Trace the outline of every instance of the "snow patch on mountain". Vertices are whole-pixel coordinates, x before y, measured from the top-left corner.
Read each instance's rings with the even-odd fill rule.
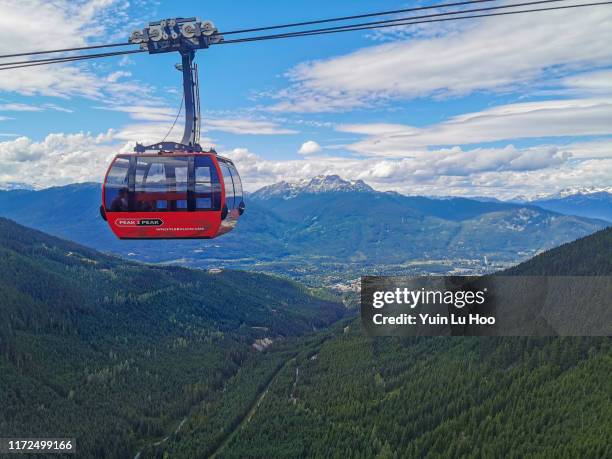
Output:
[[[17,190],[29,190],[31,191],[36,189],[32,186],[28,184],[17,182],[0,182],[0,190],[6,191]]]
[[[314,194],[338,192],[374,192],[374,189],[361,180],[352,181],[343,179],[337,175],[318,175],[311,179],[307,179],[291,183],[283,181],[272,185],[266,186],[254,192],[251,196],[260,199],[270,199],[274,198],[291,199],[301,194]]]
[[[586,187],[574,187],[566,188],[554,193],[543,193],[527,197],[528,196],[517,196],[510,201],[517,202],[532,202],[544,200],[561,199],[573,196],[588,195],[592,195],[602,193],[612,194],[612,187],[601,187],[590,186]]]

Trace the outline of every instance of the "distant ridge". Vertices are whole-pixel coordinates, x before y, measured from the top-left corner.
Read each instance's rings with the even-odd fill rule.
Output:
[[[603,193],[612,194],[612,186],[605,187],[588,186],[584,187],[569,187],[553,193],[542,193],[531,197],[519,196],[515,197],[512,201],[525,202],[532,202],[544,200],[560,199],[578,195],[589,195]]]
[[[528,204],[536,205],[542,208],[560,213],[585,217],[603,219],[612,222],[612,192],[603,190],[588,192],[582,192],[543,199],[540,199],[528,202]]]
[[[607,226],[607,222],[557,213],[533,205],[460,198],[437,199],[377,191],[362,181],[347,181],[338,176],[319,176],[296,184],[283,182],[263,188],[246,198],[247,210],[235,232],[214,241],[120,241],[115,238],[99,215],[100,185],[89,183],[31,191],[24,190],[0,191],[0,214],[22,224],[108,252],[120,254],[131,259],[149,262],[164,262],[186,266],[209,267],[229,266],[291,275],[301,279],[309,273],[302,268],[311,264],[321,270],[345,273],[348,265],[396,264],[404,266],[408,262],[419,261],[417,269],[429,272],[446,272],[450,260],[468,260],[465,269],[482,269],[482,263],[493,263],[491,269],[517,263],[539,252],[592,233]],[[430,259],[442,262],[432,268]]]

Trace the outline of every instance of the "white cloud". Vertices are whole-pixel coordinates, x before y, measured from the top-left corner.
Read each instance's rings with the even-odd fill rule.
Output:
[[[125,55],[121,57],[121,58],[118,62],[118,66],[121,67],[126,67],[134,65],[135,63],[129,56]]]
[[[0,26],[5,37],[10,37],[10,40],[1,40],[0,45],[0,50],[2,54],[44,49],[48,49],[51,42],[54,49],[84,46],[89,33],[87,27],[83,27],[82,21],[91,22],[101,2],[92,2],[87,12],[81,11],[68,1],[49,2],[41,0],[3,0],[0,6]]]
[[[0,111],[6,111],[27,112],[31,112],[42,111],[43,107],[31,105],[19,103],[10,103],[8,104],[0,104]]]
[[[365,139],[352,144],[346,148],[364,155],[393,156],[405,156],[429,146],[440,145],[463,145],[512,139],[567,136],[612,135],[612,99],[606,98],[584,99],[554,100],[503,105],[477,112],[456,116],[444,122],[420,128],[398,124],[383,124],[379,123],[365,124],[340,125],[336,127],[337,131],[367,135]]]
[[[561,146],[561,149],[572,152],[572,157],[576,159],[583,160],[606,159],[612,158],[612,139],[602,140],[576,142]]]
[[[604,70],[593,72],[583,73],[564,78],[561,85],[575,93],[601,95],[612,95],[612,70]]]
[[[165,106],[145,105],[117,106],[114,105],[93,107],[97,109],[122,112],[129,114],[131,119],[143,121],[152,121],[156,122],[163,121],[167,121],[171,122],[175,119],[177,114],[176,110]]]
[[[220,153],[235,160],[246,190],[253,191],[262,186],[283,180],[291,182],[310,178],[320,174],[336,174],[351,180],[361,179],[381,190],[392,190],[408,194],[445,195],[479,195],[503,198],[509,198],[519,195],[531,195],[557,191],[564,188],[589,185],[596,186],[608,186],[612,170],[612,142],[586,143],[566,146],[544,145],[527,148],[517,148],[511,145],[501,148],[463,150],[459,147],[429,151],[422,151],[409,158],[365,158],[330,156],[305,157],[301,159],[281,161],[267,160],[243,147]]]
[[[132,75],[131,72],[125,71],[115,71],[108,75],[106,78],[107,81],[113,83],[118,81],[119,79],[129,77]]]
[[[467,30],[467,29],[479,26],[473,21],[446,21],[448,22],[424,23],[409,25],[404,25],[374,29],[367,34],[367,37],[376,41],[396,41],[400,39],[429,38],[442,36]],[[426,15],[430,15],[444,12],[444,9],[435,8],[427,11],[422,14],[418,14],[419,16]],[[457,6],[453,11],[459,10],[472,9],[473,5],[467,5],[463,6]],[[407,18],[406,13],[400,13],[389,18],[394,19]]]
[[[115,134],[115,138],[120,139],[124,141],[133,143],[137,142],[145,144],[152,144],[161,141],[168,133],[172,126],[171,122],[166,123],[162,122],[158,123],[138,123],[125,125]],[[182,136],[182,128],[179,126],[175,127],[165,140],[170,141],[178,142]]]
[[[113,139],[113,132],[109,132],[95,136],[85,133],[71,134],[57,133],[48,135],[44,140],[37,142],[25,137],[19,137],[10,141],[0,142],[0,162],[3,166],[0,170],[0,182],[17,182],[26,183],[40,187],[86,181],[101,181],[112,158],[118,151],[120,146]]]
[[[137,123],[125,125],[114,134],[114,138],[128,143],[133,146],[136,142],[146,145],[150,145],[164,140],[168,142],[180,142],[183,134],[183,125],[178,123],[172,128],[172,122],[150,122],[148,123]],[[204,148],[215,145],[213,140],[207,137],[200,137],[200,145]]]
[[[128,82],[110,81],[93,73],[82,64],[72,66],[62,64],[46,66],[36,71],[26,68],[0,72],[0,91],[13,92],[28,96],[34,96],[39,95],[66,98],[76,96],[99,100],[105,100],[112,99],[127,102],[134,102],[139,101],[146,96],[150,98],[151,87],[147,84]]]
[[[38,112],[47,110],[51,110],[63,112],[68,113],[72,113],[72,110],[64,107],[59,106],[55,104],[46,103],[39,105],[34,105],[19,103],[9,103],[5,104],[0,104],[0,111],[21,112]]]
[[[150,144],[158,142],[165,138],[168,141],[179,141],[182,136],[183,126],[182,118],[179,118],[173,128],[174,121],[177,115],[176,108],[171,108],[166,106],[152,105],[108,105],[94,107],[95,109],[114,111],[128,114],[129,118],[138,122],[125,125],[114,134],[114,138],[133,144],[137,142],[145,144]]]
[[[0,4],[0,28],[3,32],[4,39],[0,41],[0,55],[39,50],[69,48],[86,46],[91,42],[101,43],[114,41],[110,34],[120,31],[126,36],[128,32],[118,25],[127,19],[126,12],[129,7],[129,2],[124,0],[106,0],[80,1],[58,0],[51,2],[43,0],[3,0]],[[121,98],[127,100],[136,100],[149,92],[150,86],[126,82],[122,83],[117,81],[121,75],[112,72],[108,78],[100,77],[93,72],[88,64],[57,64],[38,67],[34,70],[30,68],[8,70],[0,72],[0,91],[13,92],[28,96],[39,95],[68,98],[74,96],[96,99]]]
[[[450,176],[467,176],[475,173],[486,172],[514,171],[518,172],[536,170],[562,165],[568,161],[571,156],[571,152],[561,151],[555,147],[544,146],[518,149],[511,145],[502,148],[476,149],[465,151],[458,147],[438,150],[431,152],[424,152],[416,156],[396,163],[400,166],[400,171],[407,168],[414,172],[416,176],[428,179],[433,176],[445,175]]]
[[[65,107],[59,106],[55,104],[50,103],[46,103],[42,105],[43,108],[57,111],[67,113],[73,113],[73,110]]]
[[[316,142],[311,140],[303,143],[298,151],[298,154],[305,155],[309,155],[317,153],[321,151],[321,146]]]
[[[450,31],[440,36],[420,38],[373,46],[339,57],[302,63],[287,73],[292,83],[291,87],[278,93],[277,98],[282,100],[271,109],[283,111],[304,112],[335,111],[367,106],[375,101],[432,96],[437,97],[462,96],[477,91],[503,91],[553,82],[577,70],[609,66],[612,58],[612,26],[612,9],[606,6],[499,18],[488,18],[465,30]]]
[[[123,128],[118,135],[121,138],[134,141],[146,138],[151,142],[157,142],[166,135],[175,122],[172,134],[173,138],[168,140],[178,140],[182,134],[184,123],[184,109],[177,119],[177,107],[173,108],[159,105],[107,105],[94,108],[127,113],[131,119],[147,123],[131,124]],[[231,118],[207,117],[202,120],[201,132],[208,132],[215,131],[246,135],[277,135],[294,134],[298,132],[284,127],[275,122],[243,118]]]
[[[203,120],[202,130],[207,131],[220,131],[235,134],[264,135],[295,134],[297,131],[279,126],[278,124],[273,122],[248,119],[231,119],[207,118]]]
[[[266,159],[244,148],[219,152],[235,161],[248,191],[253,191],[261,186],[283,180],[296,181],[322,174],[337,174],[348,179],[361,179],[380,190],[393,190],[408,194],[451,195],[484,195],[502,198],[556,191],[566,187],[593,186],[609,186],[612,169],[612,140],[559,146],[543,145],[527,148],[513,147],[464,150],[459,147],[419,152],[408,158],[365,158],[319,155],[315,158],[306,156],[299,159],[279,161]],[[101,181],[112,157],[119,152],[130,151],[132,146],[120,132],[109,131],[98,135],[85,133],[69,134],[62,133],[50,134],[39,143],[23,136],[0,143],[0,182],[19,182],[41,187],[87,181]]]

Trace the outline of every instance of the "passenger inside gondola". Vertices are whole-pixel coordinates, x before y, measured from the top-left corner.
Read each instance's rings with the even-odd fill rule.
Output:
[[[118,194],[112,201],[110,210],[114,212],[127,211],[128,209],[128,188],[124,187],[118,190]]]

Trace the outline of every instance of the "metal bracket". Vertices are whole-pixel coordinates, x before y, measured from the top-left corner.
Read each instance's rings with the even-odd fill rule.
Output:
[[[148,151],[157,151],[161,152],[168,151],[193,152],[202,152],[203,150],[199,144],[193,145],[186,145],[181,143],[171,142],[162,142],[146,146],[139,143],[136,144],[134,151],[138,153],[144,153]]]
[[[139,44],[142,50],[146,50],[151,54],[161,53],[175,51],[203,49],[207,48],[212,44],[223,42],[223,36],[218,31],[212,22],[208,21],[201,21],[195,17],[189,18],[179,18],[165,19],[160,21],[150,22],[148,27],[132,32],[128,42],[135,44]]]
[[[208,150],[204,150],[199,144],[191,145],[186,145],[181,143],[171,142],[162,142],[146,146],[142,144],[137,143],[134,149],[135,152],[140,153],[144,153],[148,151],[155,151],[160,153],[173,151],[178,152],[196,153],[205,152],[212,153],[216,155],[217,153],[215,149],[211,148]]]

